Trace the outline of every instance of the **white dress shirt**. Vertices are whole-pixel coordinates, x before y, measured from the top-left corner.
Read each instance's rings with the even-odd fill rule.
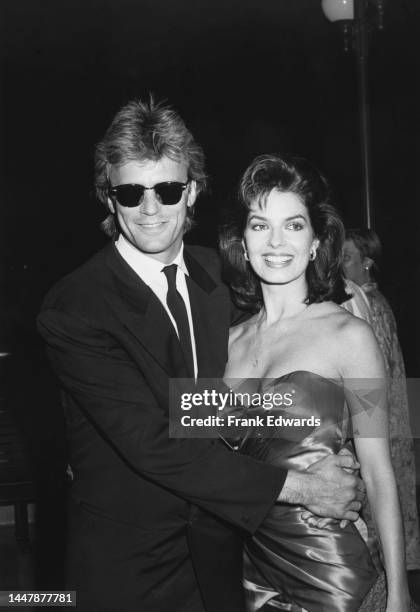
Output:
[[[176,323],[170,311],[166,302],[168,287],[166,276],[162,271],[165,265],[177,264],[176,286],[177,290],[183,298],[187,311],[192,347],[195,378],[198,371],[195,339],[189,295],[185,276],[189,274],[183,258],[183,243],[175,258],[170,263],[165,264],[136,249],[121,233],[115,244],[118,251],[126,262],[142,280],[153,292],[160,301],[170,319],[177,334],[179,336]]]

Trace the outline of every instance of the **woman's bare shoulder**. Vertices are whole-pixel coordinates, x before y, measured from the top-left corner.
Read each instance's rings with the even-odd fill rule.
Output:
[[[341,317],[339,331],[341,340],[345,340],[348,345],[354,347],[369,344],[375,342],[375,337],[370,324],[364,320],[342,309],[341,309],[346,316]]]
[[[352,336],[360,334],[371,334],[371,326],[360,318],[354,315],[334,302],[321,302],[323,303],[310,305],[313,310],[311,315],[313,318],[317,318],[338,333]]]
[[[378,348],[376,339],[370,325],[362,319],[353,315],[338,305],[330,302],[326,302],[319,305],[318,313],[313,315],[317,322],[316,329],[318,334],[326,340],[336,360],[337,364],[341,364],[346,369],[348,363],[352,363],[357,359],[361,360],[361,354],[377,355]]]
[[[353,315],[334,302],[323,302],[319,303],[315,303],[310,305],[309,319],[317,319],[320,324],[324,324],[327,326],[340,328],[350,323],[352,319],[356,319]]]
[[[347,317],[341,317],[336,329],[334,336],[334,342],[336,350],[337,362],[342,375],[346,377],[367,378],[384,378],[383,362],[383,358],[375,336],[369,323],[347,312]]]

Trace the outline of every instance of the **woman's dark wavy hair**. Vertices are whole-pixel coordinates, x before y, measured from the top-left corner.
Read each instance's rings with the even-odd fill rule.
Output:
[[[306,272],[308,291],[305,303],[310,304],[331,300],[340,304],[350,297],[345,293],[342,269],[342,250],[344,239],[344,226],[336,210],[330,202],[331,194],[328,182],[310,162],[302,158],[272,154],[257,156],[243,174],[239,188],[239,199],[229,211],[221,229],[220,243],[225,279],[232,289],[235,303],[240,307],[257,313],[263,305],[260,281],[244,257],[242,242],[250,208],[256,203],[263,208],[268,196],[273,189],[283,192],[296,194],[307,208],[313,231],[319,243],[315,260],[309,262]]]

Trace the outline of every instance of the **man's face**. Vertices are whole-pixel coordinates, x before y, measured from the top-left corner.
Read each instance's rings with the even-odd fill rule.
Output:
[[[177,254],[181,246],[187,209],[194,204],[196,193],[195,181],[191,181],[183,191],[180,201],[173,205],[163,205],[153,190],[146,190],[138,205],[134,207],[124,207],[114,199],[107,198],[110,211],[116,215],[120,229],[127,240],[140,251],[166,264],[171,262]],[[118,167],[111,167],[109,174],[110,183],[113,187],[125,184],[139,184],[145,187],[152,187],[161,182],[175,182],[186,183],[188,179],[187,164],[174,161],[166,156],[157,161],[130,162]]]

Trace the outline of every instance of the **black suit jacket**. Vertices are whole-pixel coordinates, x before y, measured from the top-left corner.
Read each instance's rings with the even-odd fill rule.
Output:
[[[69,545],[69,585],[78,589],[81,610],[170,610],[182,612],[202,610],[202,599],[206,609],[215,612],[241,610],[239,529],[254,532],[277,497],[285,476],[280,470],[232,452],[215,440],[181,440],[168,438],[168,378],[188,377],[178,339],[168,316],[157,298],[120,256],[114,244],[110,244],[80,268],[59,282],[46,297],[39,319],[39,328],[47,343],[52,364],[62,384],[72,469],[74,474]],[[187,280],[194,325],[199,377],[222,377],[227,357],[227,344],[231,310],[228,290],[220,280],[218,258],[211,250],[198,247],[185,247],[184,256],[189,273]]]

